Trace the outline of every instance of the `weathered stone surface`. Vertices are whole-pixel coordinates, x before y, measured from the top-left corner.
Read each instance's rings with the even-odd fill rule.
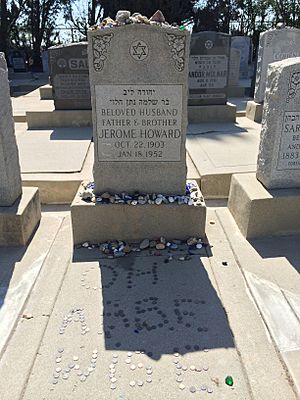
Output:
[[[285,27],[287,28],[280,28],[274,29],[264,32],[260,35],[256,80],[254,99],[257,103],[265,101],[264,100],[267,76],[267,69],[269,64],[289,58],[298,57],[300,56],[300,29]]]
[[[292,188],[300,187],[300,58],[291,58],[279,62],[273,63],[269,66],[266,93],[262,123],[261,139],[258,158],[257,177],[267,188]]]
[[[189,87],[190,89],[189,104],[193,105],[222,104],[226,104],[227,100],[227,94],[229,70],[230,46],[230,35],[224,33],[214,32],[200,32],[192,35],[189,68]]]
[[[240,73],[239,75],[240,79],[247,79],[248,77],[249,60],[250,56],[251,42],[251,38],[246,36],[232,36],[231,41],[231,47],[240,50]]]
[[[17,199],[21,195],[22,191],[19,158],[14,129],[14,125],[8,79],[8,73],[5,58],[3,53],[0,53],[0,206],[11,206]]]
[[[187,81],[188,73],[189,33],[178,29],[168,28],[152,25],[134,24],[109,29],[88,31],[89,47],[89,69],[91,86],[95,151],[94,173],[95,193],[100,194],[106,191],[111,193],[130,192],[173,194],[184,194],[186,181],[185,139],[187,123]]]
[[[230,53],[230,59],[229,74],[228,87],[237,86],[239,82],[240,68],[240,64],[241,54],[240,50],[235,48],[231,48]]]
[[[53,95],[55,107],[57,109],[90,109],[91,107],[90,92],[88,70],[87,43],[84,42],[73,44],[56,46],[49,48],[50,81],[53,88]]]

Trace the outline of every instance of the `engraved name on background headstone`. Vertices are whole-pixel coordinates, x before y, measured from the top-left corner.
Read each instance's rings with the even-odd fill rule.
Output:
[[[268,71],[268,76],[263,116],[261,138],[258,159],[257,178],[268,188],[281,188],[300,187],[300,58],[291,58],[270,65]]]
[[[189,44],[190,36],[188,32],[177,29],[135,24],[110,29],[89,31],[88,35],[89,45],[89,65],[92,99],[93,121],[93,130],[95,146],[94,177],[96,193],[110,192],[115,193],[137,191],[147,193],[181,194],[185,193],[186,177],[186,164],[185,141],[187,122],[187,100],[188,90],[187,85]]]
[[[230,35],[224,33],[212,32],[200,32],[192,35],[189,66],[189,72],[190,104],[206,105],[211,104],[226,104],[227,100],[227,94],[229,70],[230,46]]]
[[[14,125],[8,78],[8,72],[6,63],[4,53],[0,53],[0,206],[11,206],[22,193],[21,178],[18,151],[14,129]]]
[[[300,57],[300,29],[285,27],[287,28],[278,28],[267,31],[260,34],[259,47],[257,66],[256,82],[255,89],[254,100],[259,103],[264,102],[268,64],[289,58]]]
[[[51,82],[53,89],[54,104],[56,109],[91,109],[90,91],[88,69],[87,44],[86,42],[82,42],[74,44],[57,46],[48,49],[49,55],[50,83]]]
[[[238,86],[239,82],[240,64],[240,50],[235,48],[231,48],[230,53],[230,59],[229,76],[228,85],[229,87]]]
[[[239,74],[240,79],[247,79],[248,77],[249,62],[250,54],[251,42],[251,38],[246,36],[232,36],[231,41],[231,48],[235,48],[240,50],[240,76]]]

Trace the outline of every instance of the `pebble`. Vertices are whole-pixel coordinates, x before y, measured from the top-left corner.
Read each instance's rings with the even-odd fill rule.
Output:
[[[159,250],[164,250],[166,246],[164,246],[166,245],[162,243],[158,243],[156,246],[156,249]]]
[[[183,390],[185,389],[185,386],[182,382],[179,386],[180,389]]]
[[[144,239],[140,244],[140,246],[139,246],[141,250],[148,248],[150,244],[150,241],[148,239]]]
[[[130,381],[129,384],[132,388],[133,387],[136,385],[136,382],[134,381]]]

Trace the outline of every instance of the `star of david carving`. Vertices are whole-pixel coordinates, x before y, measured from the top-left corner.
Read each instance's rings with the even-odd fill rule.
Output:
[[[145,42],[141,41],[137,41],[133,43],[132,43],[130,51],[131,56],[136,60],[140,61],[146,58],[148,55],[149,50],[147,45]]]

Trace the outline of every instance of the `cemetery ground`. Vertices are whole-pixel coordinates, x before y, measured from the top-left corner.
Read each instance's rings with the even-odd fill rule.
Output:
[[[19,149],[23,186],[38,186],[43,205],[41,222],[30,244],[23,248],[1,248],[0,253],[1,304],[0,351],[0,397],[6,400],[65,399],[187,399],[191,398],[288,400],[299,398],[300,390],[299,350],[300,346],[300,269],[299,236],[295,235],[258,239],[247,241],[239,231],[226,205],[231,173],[255,172],[260,126],[243,116],[243,107],[235,123],[214,123],[190,124],[187,135],[188,177],[201,181],[201,188],[207,203],[206,244],[196,255],[188,255],[186,246],[152,253],[149,249],[117,259],[108,259],[96,248],[73,248],[69,205],[81,181],[92,177],[93,152],[91,127],[27,129],[26,110],[40,111],[45,108],[54,109],[52,100],[39,101],[39,90],[13,98],[16,134]],[[227,376],[233,377],[233,387],[224,382]]]

